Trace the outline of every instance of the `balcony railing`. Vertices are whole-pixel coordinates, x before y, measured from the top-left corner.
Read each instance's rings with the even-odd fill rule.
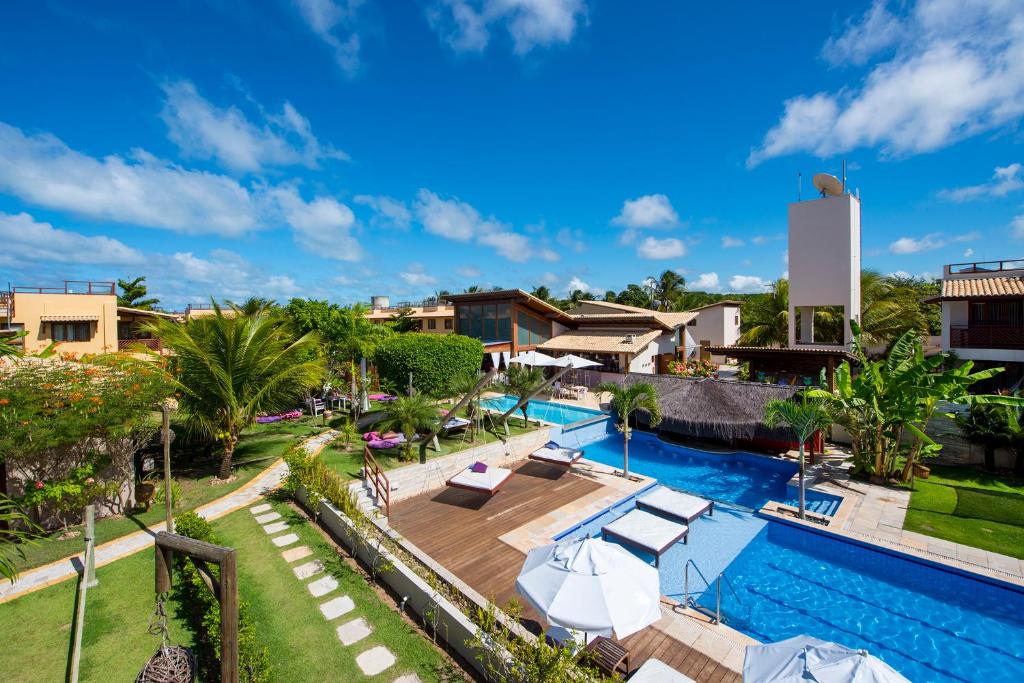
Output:
[[[162,352],[163,348],[161,339],[149,338],[151,339],[118,339],[118,351],[131,351],[141,346],[157,352]]]
[[[945,266],[945,275],[951,275],[985,273],[995,273],[1005,271],[1020,270],[1024,269],[1024,259],[1017,259],[1013,260],[1004,260],[994,261],[972,262],[949,264]]]
[[[1024,350],[1024,326],[996,325],[971,325],[967,326],[950,326],[950,347],[955,348],[998,349],[1019,349]]]
[[[55,294],[79,294],[102,295],[116,295],[116,287],[114,282],[104,281],[86,281],[64,280],[63,287],[16,286],[10,289],[14,293]]]

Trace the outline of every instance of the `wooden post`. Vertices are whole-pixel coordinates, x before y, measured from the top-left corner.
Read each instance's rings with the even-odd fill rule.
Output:
[[[99,584],[95,574],[95,505],[88,505],[85,509],[85,572],[84,577],[87,587],[92,588]]]
[[[238,606],[236,552],[231,548],[215,545],[169,532],[158,532],[155,541],[155,587],[158,594],[169,592],[173,584],[172,550],[181,553],[193,560],[202,575],[206,563],[215,563],[221,568],[219,582],[210,586],[220,604],[221,642],[221,683],[239,683],[238,642]]]
[[[172,494],[171,475],[170,452],[170,406],[166,401],[161,405],[162,411],[162,427],[163,459],[165,498],[165,519],[166,529],[169,533],[174,531],[174,524],[172,508]]]
[[[70,683],[77,683],[79,679],[87,595],[87,589],[96,585],[95,574],[94,541],[94,530],[95,508],[92,504],[85,507],[86,526],[85,539],[84,568],[83,574],[78,586],[76,612],[69,677]]]

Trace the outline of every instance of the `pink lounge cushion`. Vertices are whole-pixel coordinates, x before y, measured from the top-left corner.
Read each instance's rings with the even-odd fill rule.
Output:
[[[362,439],[368,442],[381,439],[379,432],[374,431],[373,431],[362,434]]]
[[[473,464],[470,468],[471,471],[475,473],[485,473],[487,470],[487,465],[484,463],[478,461]]]
[[[382,439],[374,439],[369,441],[367,445],[372,449],[390,449],[399,445],[398,440]]]

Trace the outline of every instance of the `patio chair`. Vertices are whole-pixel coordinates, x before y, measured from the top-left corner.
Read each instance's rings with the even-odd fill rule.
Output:
[[[310,399],[309,403],[310,413],[314,416],[318,416],[322,414],[326,408],[324,401],[322,399],[314,397]]]

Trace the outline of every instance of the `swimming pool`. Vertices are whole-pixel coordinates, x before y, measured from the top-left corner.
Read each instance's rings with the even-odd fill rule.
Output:
[[[798,492],[787,484],[798,471],[797,463],[742,452],[728,453],[712,453],[667,443],[649,433],[633,432],[629,448],[631,470],[658,480],[661,484],[714,500],[728,502],[757,511],[770,500],[796,505]],[[606,438],[584,445],[586,459],[621,468],[623,457],[622,435],[612,434]],[[842,502],[838,496],[808,489],[804,498],[808,510],[831,516]]]
[[[601,416],[606,414],[598,410],[585,408],[541,400],[529,400],[527,413],[530,418],[555,424],[564,425]],[[505,395],[500,397],[487,398],[481,401],[481,406],[486,409],[503,412],[507,411],[518,402],[518,397]],[[521,416],[521,412],[516,413]]]

